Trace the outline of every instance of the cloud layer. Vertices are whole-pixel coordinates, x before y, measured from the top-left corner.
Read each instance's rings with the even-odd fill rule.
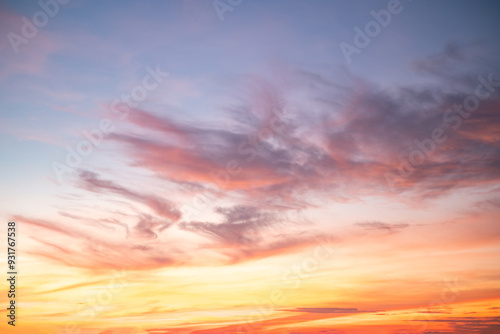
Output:
[[[477,61],[471,46],[451,43],[440,53],[413,62],[414,70],[429,82],[386,89],[348,73],[344,83],[308,70],[288,70],[288,85],[280,85],[278,79],[249,76],[234,79],[240,90],[235,101],[222,108],[223,122],[182,121],[180,117],[139,109],[132,109],[124,122],[131,131],[116,131],[110,138],[131,168],[149,171],[156,181],[169,185],[170,194],[157,194],[135,189],[124,180],[118,181],[90,170],[80,170],[75,181],[76,188],[86,192],[117,197],[128,204],[128,217],[106,217],[93,221],[64,213],[67,218],[74,219],[87,228],[89,224],[122,229],[124,237],[111,243],[100,241],[113,254],[118,254],[121,247],[140,254],[144,267],[182,264],[204,252],[230,263],[290,252],[312,244],[320,232],[311,220],[303,219],[299,212],[316,207],[319,201],[352,202],[367,196],[422,199],[443,196],[456,189],[481,186],[494,186],[500,180],[500,118],[497,111],[500,107],[499,78],[496,68]],[[30,224],[70,238],[93,240],[78,233],[72,225],[25,220]],[[374,221],[358,223],[361,228],[392,233],[407,228],[409,224],[393,224]],[[92,267],[92,259],[75,259],[73,264]],[[305,94],[299,102],[293,98],[295,90]],[[183,248],[172,238],[190,240]],[[136,263],[127,256],[123,263]],[[123,245],[133,239],[136,245]],[[56,244],[66,250],[65,244]],[[78,250],[69,252],[77,256]]]

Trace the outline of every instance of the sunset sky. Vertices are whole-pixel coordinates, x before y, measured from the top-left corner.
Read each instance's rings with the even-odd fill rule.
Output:
[[[366,0],[362,1],[292,0],[196,0],[172,1],[4,0],[0,2],[0,172],[2,176],[0,197],[2,277],[7,277],[7,221],[17,221],[17,262],[16,327],[8,325],[8,282],[2,278],[0,333],[67,334],[314,334],[500,334],[500,3],[495,1]]]

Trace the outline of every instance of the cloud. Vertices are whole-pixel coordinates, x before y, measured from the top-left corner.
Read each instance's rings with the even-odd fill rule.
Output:
[[[316,242],[317,235],[309,231],[302,226],[294,224],[279,213],[261,210],[255,207],[241,206],[236,206],[228,208],[217,208],[216,212],[224,216],[223,222],[180,222],[179,228],[207,237],[212,243],[211,247],[230,258],[232,263],[255,258],[265,257],[295,250],[308,246]]]
[[[217,240],[226,245],[237,245],[252,244],[262,239],[261,230],[277,222],[269,213],[263,212],[256,208],[240,206],[231,208],[217,208],[216,212],[223,214],[226,217],[222,223],[192,222],[185,222],[180,224],[181,228],[186,230],[198,232],[209,236]]]
[[[177,265],[187,262],[189,258],[187,249],[184,253],[177,251],[174,242],[167,244],[148,241],[155,237],[154,228],[161,224],[147,216],[141,216],[139,221],[133,229],[132,238],[128,238],[115,234],[111,235],[95,229],[89,229],[88,224],[71,225],[62,223],[29,218],[16,215],[15,220],[30,227],[30,233],[35,234],[32,239],[38,242],[37,250],[25,250],[31,255],[44,257],[70,266],[86,268],[94,270],[104,270],[124,268],[131,269],[146,269]]]
[[[71,290],[82,287],[90,286],[103,283],[104,282],[108,280],[100,279],[102,280],[87,281],[64,286],[59,288],[49,290],[45,290],[37,293],[35,294],[44,294],[62,291],[69,290]]]
[[[181,212],[176,208],[174,203],[164,198],[153,195],[136,192],[121,186],[112,181],[101,179],[98,174],[90,171],[80,171],[79,176],[80,186],[90,191],[99,192],[104,190],[121,195],[127,198],[144,204],[152,209],[156,213],[162,217],[175,221],[181,217]]]
[[[154,230],[159,227],[158,232],[160,232],[165,229],[169,227],[171,224],[166,223],[153,218],[149,215],[143,214],[140,218],[139,222],[134,226],[133,231],[138,237],[148,238],[157,238],[157,234]]]
[[[490,334],[497,333],[500,328],[500,317],[456,317],[454,318],[441,319],[429,320],[422,320],[428,322],[442,322],[447,323],[453,329],[453,333],[465,333]]]
[[[357,313],[362,312],[364,311],[360,311],[356,308],[296,308],[294,309],[288,309],[284,311],[288,311],[293,312],[316,313]]]
[[[367,230],[375,230],[389,232],[397,232],[409,226],[409,224],[392,224],[374,221],[372,222],[366,222],[356,223],[356,225],[360,226]]]
[[[222,264],[234,263],[291,252],[314,245],[317,241],[318,234],[308,231],[310,225],[306,226],[300,222],[294,222],[286,215],[260,210],[254,207],[236,206],[235,207],[217,208],[217,212],[224,217],[222,223],[212,222],[182,222],[175,224],[148,214],[140,213],[133,217],[137,221],[133,224],[127,223],[111,218],[92,219],[74,215],[64,215],[76,220],[76,223],[49,221],[18,216],[14,217],[18,222],[31,226],[32,239],[36,241],[38,246],[36,250],[27,250],[27,253],[63,263],[69,266],[81,267],[96,270],[107,268],[145,269],[201,263]],[[179,230],[207,238],[209,243],[196,244],[192,238],[178,239],[174,235],[162,234],[162,230],[175,227],[177,234]],[[111,233],[105,230],[106,224],[123,227],[124,233]],[[98,183],[105,189],[118,189],[110,183]]]
[[[345,189],[354,198],[370,194],[388,196],[403,192],[423,197],[444,195],[454,189],[494,183],[500,178],[499,165],[500,148],[498,144],[500,120],[496,111],[500,106],[500,93],[497,89],[465,118],[453,111],[453,104],[463,104],[481,83],[476,77],[497,73],[495,65],[485,65],[471,45],[451,43],[438,54],[416,61],[419,73],[434,78],[434,82],[416,85],[402,85],[388,91],[353,75],[343,84],[337,83],[335,79],[303,69],[292,71],[287,78],[305,94],[304,101],[293,101],[277,80],[254,76],[241,78],[239,83],[243,90],[238,96],[240,103],[225,107],[227,121],[222,124],[212,124],[200,122],[184,123],[169,116],[168,110],[161,114],[138,109],[132,110],[128,119],[129,123],[141,129],[140,134],[118,133],[112,136],[113,140],[123,145],[124,154],[130,158],[131,164],[155,172],[160,178],[169,180],[181,185],[193,185],[216,192],[224,191],[226,197],[242,196],[270,206],[308,207],[310,203],[298,194],[310,191],[341,201],[345,199]],[[429,142],[438,127],[446,138],[444,143]],[[448,68],[445,73],[427,68],[439,68],[444,62]],[[464,69],[463,64],[473,64]]]
[[[113,225],[122,225],[126,233],[124,239],[111,244],[103,243],[112,255],[129,248],[141,258],[146,258],[144,266],[159,266],[190,262],[188,254],[213,252],[235,262],[290,252],[312,244],[317,231],[313,224],[298,224],[285,218],[288,212],[313,208],[322,201],[335,202],[355,201],[366,196],[376,196],[425,199],[445,195],[456,189],[498,184],[500,177],[500,119],[497,111],[500,107],[500,93],[497,88],[465,118],[452,111],[454,104],[462,104],[476,89],[479,74],[486,78],[497,69],[494,65],[478,61],[478,51],[471,51],[471,46],[452,43],[439,53],[416,61],[418,73],[434,80],[426,83],[400,85],[387,90],[349,73],[344,81],[304,69],[292,69],[286,74],[287,85],[279,78],[270,78],[251,75],[236,77],[231,83],[235,91],[235,101],[220,108],[223,121],[218,123],[198,120],[183,121],[166,107],[163,111],[132,109],[120,130],[108,136],[131,167],[151,172],[158,183],[173,185],[168,196],[137,190],[88,170],[79,171],[76,184],[79,188],[94,193],[114,194],[131,203],[135,222],[125,224],[114,216],[92,221],[103,229]],[[200,194],[213,199],[197,219],[182,214],[179,208]],[[161,235],[165,229],[181,234],[192,241],[166,255],[161,248],[162,243],[173,241]],[[356,224],[364,229],[394,233],[406,228],[407,224],[391,224],[374,221]],[[78,240],[80,234],[73,229],[56,230],[61,226],[36,220],[35,225]],[[447,140],[440,144],[428,142],[434,130],[440,128]],[[422,155],[417,165],[407,166],[416,153]],[[142,204],[149,208],[148,212],[140,212],[134,204]],[[71,214],[71,218],[86,225],[91,222]],[[127,247],[124,240],[129,237],[137,243]],[[205,243],[201,246],[193,242],[201,236]],[[218,215],[218,219],[209,220],[205,213]],[[447,67],[446,74],[439,70],[439,64]],[[301,91],[300,98],[296,98],[295,91]],[[445,117],[452,117],[455,121],[447,122]]]
[[[4,37],[0,42],[0,78],[5,79],[9,77],[21,74],[37,76],[44,74],[48,57],[52,54],[62,49],[61,43],[52,35],[47,31],[39,32],[26,43],[17,43],[20,41],[14,37],[12,43],[10,39],[11,33],[16,35],[22,39],[23,35],[21,29],[24,24],[23,17],[18,15],[10,10],[1,6],[0,9],[0,28],[4,33]]]

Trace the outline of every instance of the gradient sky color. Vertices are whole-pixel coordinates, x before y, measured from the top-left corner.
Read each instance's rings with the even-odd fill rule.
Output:
[[[1,220],[18,222],[18,287],[16,328],[8,325],[4,306],[0,333],[76,334],[251,333],[299,334],[324,333],[334,334],[500,333],[500,36],[500,3],[493,1],[416,1],[238,0],[130,1],[41,0],[46,9],[36,1],[0,0],[0,128]],[[2,249],[6,249],[6,227],[0,232]],[[357,49],[346,58],[342,44]],[[1,292],[1,305],[9,305],[7,293]],[[0,266],[7,269],[6,254],[0,256]],[[43,17],[35,33],[28,27]]]

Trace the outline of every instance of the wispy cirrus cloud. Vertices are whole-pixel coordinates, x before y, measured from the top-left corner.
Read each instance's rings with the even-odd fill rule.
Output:
[[[149,212],[134,211],[135,224],[125,224],[113,216],[97,223],[124,227],[126,237],[144,240],[136,245],[148,259],[145,265],[168,265],[187,262],[188,251],[178,251],[155,264],[156,253],[164,239],[161,232],[167,229],[208,240],[208,244],[189,244],[189,251],[208,249],[234,262],[289,252],[310,245],[317,232],[313,225],[305,226],[282,218],[288,211],[314,208],[317,200],[352,201],[368,195],[395,197],[387,184],[387,173],[398,173],[401,168],[401,157],[415,149],[415,141],[426,139],[435,127],[443,125],[443,118],[453,103],[463,101],[477,83],[474,77],[459,75],[449,87],[436,88],[433,84],[408,85],[393,88],[390,92],[351,74],[348,84],[340,84],[331,78],[303,69],[289,72],[290,86],[305,92],[308,103],[288,101],[290,94],[273,79],[245,77],[236,103],[226,106],[223,113],[227,120],[224,124],[201,122],[184,122],[169,115],[168,110],[162,114],[134,108],[125,122],[129,125],[109,136],[132,167],[150,170],[157,181],[173,183],[180,194],[210,192],[216,199],[233,203],[229,205],[209,203],[209,211],[219,217],[219,221],[201,218],[197,220],[187,219],[178,208],[183,204],[176,196],[165,196],[133,189],[89,170],[80,171],[75,183],[78,188],[93,193],[115,194],[129,202],[145,205]],[[419,166],[393,184],[398,192],[421,199],[448,194],[453,189],[495,184],[500,178],[498,132],[500,119],[495,111],[500,104],[500,93],[494,90],[468,118],[463,118],[459,127],[453,130],[453,123],[448,124],[447,141],[434,149]],[[452,58],[452,70],[463,59],[455,54],[467,53],[467,46],[457,45],[436,58],[425,59],[427,64]],[[406,228],[406,224],[391,224],[374,221],[357,224],[368,230],[396,232]],[[449,78],[424,68],[420,72],[446,82]],[[122,247],[120,242],[109,247],[117,250]],[[482,66],[487,73],[495,70],[490,66]],[[77,233],[71,229],[55,233]],[[140,131],[124,131],[131,127]]]
[[[360,226],[365,229],[368,230],[382,231],[386,232],[391,233],[397,232],[405,228],[409,227],[409,224],[405,224],[401,223],[397,224],[392,224],[374,221],[372,222],[364,222],[356,223],[356,225]]]
[[[151,242],[151,239],[155,239],[154,227],[163,228],[157,221],[148,216],[141,216],[138,223],[132,228],[132,232],[129,237],[114,234],[112,238],[107,235],[98,234],[88,224],[82,223],[77,225],[65,224],[60,222],[35,219],[16,215],[15,219],[26,226],[30,226],[32,234],[35,231],[37,236],[33,238],[39,245],[36,250],[25,250],[31,255],[44,257],[57,262],[63,263],[69,266],[80,267],[95,270],[123,268],[132,269],[145,269],[176,265],[188,261],[188,253],[180,253],[173,244],[165,245],[156,241]]]
[[[461,103],[481,84],[476,77],[482,75],[489,80],[498,80],[498,72],[494,66],[487,66],[474,57],[459,56],[470,52],[468,45],[450,44],[440,54],[420,61],[428,65],[418,70],[433,80],[448,82],[449,87],[432,83],[397,87],[388,92],[362,79],[353,77],[350,84],[339,85],[334,79],[302,69],[292,74],[294,85],[308,88],[308,99],[314,102],[307,107],[286,102],[286,93],[270,80],[259,77],[248,83],[248,96],[241,104],[228,107],[228,121],[223,127],[200,123],[184,124],[170,117],[142,110],[134,110],[130,117],[130,123],[155,135],[134,136],[124,133],[116,134],[112,139],[124,145],[124,152],[137,164],[156,173],[160,177],[183,184],[191,183],[228,191],[236,191],[251,198],[258,198],[264,203],[300,205],[298,192],[310,190],[340,199],[339,189],[348,187],[353,197],[369,194],[392,196],[387,181],[389,175],[397,175],[393,185],[397,191],[417,194],[422,197],[443,195],[453,189],[494,183],[498,180],[499,120],[496,110],[500,104],[500,94],[493,81],[480,89],[485,92],[490,89],[489,97],[465,118],[450,109],[454,104]],[[427,68],[443,62],[450,63],[449,73],[458,74],[452,78]],[[443,128],[444,144],[428,144],[435,128]],[[407,166],[415,150],[423,151],[418,166]],[[285,112],[278,106],[283,106],[283,101],[292,106],[293,112]],[[474,64],[464,74],[461,63]],[[227,172],[228,164],[234,167],[233,173]],[[255,82],[263,83],[256,89]]]
[[[349,314],[362,312],[364,311],[361,311],[356,308],[323,308],[319,307],[309,308],[305,307],[303,308],[287,309],[286,311],[294,312],[313,313],[345,313]]]
[[[144,204],[151,208],[155,212],[162,217],[175,221],[179,219],[181,215],[174,203],[167,199],[158,196],[136,192],[119,185],[113,181],[101,179],[98,174],[88,171],[80,171],[79,176],[80,185],[87,190],[95,192],[107,191],[121,195],[127,198]]]
[[[182,230],[189,231],[207,237],[211,243],[206,247],[212,248],[229,257],[232,262],[236,262],[275,255],[292,251],[315,244],[319,236],[316,232],[311,231],[311,226],[304,226],[299,222],[290,220],[279,211],[265,211],[255,207],[241,206],[227,208],[217,207],[216,212],[224,216],[222,222],[203,222],[197,221],[181,222],[179,226]]]

